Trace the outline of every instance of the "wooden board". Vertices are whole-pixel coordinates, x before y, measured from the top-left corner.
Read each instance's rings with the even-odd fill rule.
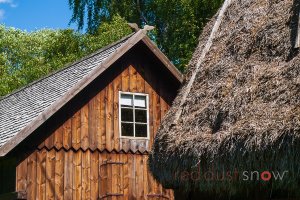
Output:
[[[78,111],[74,114],[74,115],[71,120],[72,134],[72,147],[76,150],[78,150],[81,146],[81,129],[80,131],[81,123],[81,110],[80,110]]]
[[[129,91],[132,92],[137,92],[137,72],[135,68],[131,65],[129,67]]]
[[[98,200],[99,194],[99,157],[98,152],[94,152],[92,153],[91,154],[91,170],[90,175],[91,193],[91,199],[94,200]]]
[[[56,149],[60,150],[63,146],[63,131],[62,127],[60,127],[55,131],[54,136],[54,145]]]
[[[58,200],[62,200],[64,196],[64,160],[65,152],[62,150],[56,152],[55,161],[55,199]]]
[[[73,158],[72,173],[73,171],[72,178],[72,190],[73,200],[80,200],[82,197],[82,162],[83,158],[82,151],[78,151],[74,153]]]
[[[119,151],[120,147],[119,140],[119,103],[119,91],[121,91],[122,87],[122,78],[123,77],[119,76],[113,81],[113,94],[114,92],[113,99],[113,134],[111,137],[111,138],[113,141],[112,145],[114,150]]]
[[[88,149],[89,147],[89,135],[88,128],[89,126],[88,121],[89,109],[88,104],[84,106],[81,110],[81,147],[84,151]]]
[[[46,169],[45,167],[46,175],[46,199],[49,200],[54,200],[55,196],[55,189],[54,185],[55,175],[55,150],[53,149],[49,151],[47,151],[46,162]]]
[[[98,147],[100,151],[104,150],[106,147],[106,100],[106,88],[100,92],[100,125],[100,130],[101,140],[97,143],[99,144]]]
[[[88,126],[89,144],[89,149],[91,149],[93,151],[97,149],[97,142],[98,144],[97,137],[97,127],[100,121],[96,120],[98,119],[97,115],[98,115],[96,108],[97,103],[99,104],[97,97],[96,97],[92,99],[91,100],[88,104],[88,114],[89,112],[88,119]],[[99,116],[100,118],[100,115]]]
[[[45,200],[46,198],[46,160],[47,152],[44,148],[43,150],[37,152],[37,194],[36,196],[37,200]]]
[[[73,174],[73,164],[72,166],[73,160],[73,151],[68,151],[65,155],[64,172],[64,199],[72,199],[72,192]]]
[[[72,132],[70,131],[72,131],[71,126],[71,119],[70,119],[66,121],[63,126],[63,147],[68,150],[69,149],[72,147],[72,136],[71,138],[72,134],[71,136]]]
[[[90,182],[91,176],[91,154],[89,150],[83,153],[82,164],[82,200],[89,199],[90,199],[91,195],[91,180]]]
[[[36,199],[36,189],[37,183],[36,185],[37,167],[37,152],[35,151],[28,157],[27,168],[27,199]]]
[[[114,98],[113,85],[114,84],[110,83],[107,88],[106,93],[106,104],[105,102],[106,109],[106,148],[109,152],[113,150],[114,144],[114,139],[113,141],[114,135],[114,130],[113,111],[113,104]]]
[[[27,159],[26,159],[17,166],[16,176],[17,182],[16,188],[18,192],[23,192],[27,190],[27,169],[28,171],[27,166]]]

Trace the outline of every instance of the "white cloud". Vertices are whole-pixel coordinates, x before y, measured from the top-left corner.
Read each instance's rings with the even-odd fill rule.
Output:
[[[17,4],[14,3],[13,0],[0,0],[0,4],[8,4],[12,7],[14,8],[17,7]]]
[[[4,18],[5,11],[2,9],[0,9],[0,23]]]

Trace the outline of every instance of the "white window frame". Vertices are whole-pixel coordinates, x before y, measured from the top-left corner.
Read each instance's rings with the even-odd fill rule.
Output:
[[[120,138],[134,139],[137,140],[145,140],[145,139],[149,140],[150,138],[150,133],[149,116],[149,95],[145,93],[139,93],[127,92],[119,91],[119,134]],[[134,133],[133,134],[134,136],[122,136],[121,116],[121,107],[122,109],[121,100],[121,95],[124,94],[133,95],[133,121],[134,126],[133,129]],[[134,100],[135,95],[140,96],[145,96],[146,98],[146,104],[147,122],[147,137],[135,137],[135,112]]]

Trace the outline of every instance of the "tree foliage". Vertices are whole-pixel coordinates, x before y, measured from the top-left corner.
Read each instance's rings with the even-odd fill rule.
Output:
[[[23,86],[50,73],[63,67],[68,63],[72,62],[131,33],[132,32],[124,19],[119,16],[115,16],[109,23],[105,22],[101,24],[101,25],[93,35],[89,34],[81,34],[72,30],[52,30],[46,29],[33,32],[27,32],[12,28],[7,28],[3,26],[0,26],[0,96],[6,95],[14,90]]]
[[[157,29],[149,35],[155,40],[160,49],[176,64],[179,69],[183,70],[185,69],[195,47],[197,43],[197,39],[206,22],[211,18],[220,6],[223,0],[121,0],[69,0],[70,9],[74,12],[70,22],[78,23],[78,29],[83,29],[86,19],[87,23],[87,31],[90,33],[94,33],[101,24],[111,20],[114,15],[117,14],[123,17],[129,22],[135,22],[141,27],[146,24],[154,25]]]

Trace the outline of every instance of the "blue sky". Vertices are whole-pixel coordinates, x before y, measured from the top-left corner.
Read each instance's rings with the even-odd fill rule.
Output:
[[[75,23],[70,26],[68,24],[72,15],[72,13],[68,5],[68,0],[0,0],[0,24],[3,24],[7,26],[18,28],[23,30],[32,31],[43,28],[51,28],[55,29],[62,28],[71,28],[76,29]]]

